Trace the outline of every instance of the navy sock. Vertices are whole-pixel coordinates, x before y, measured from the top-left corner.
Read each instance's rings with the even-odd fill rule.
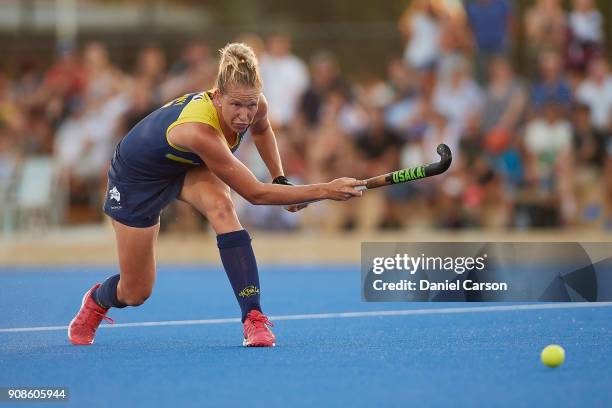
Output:
[[[242,312],[242,320],[244,321],[248,312],[254,309],[261,312],[260,301],[260,292],[258,271],[254,254],[251,244],[251,239],[246,229],[218,235],[217,242],[220,253],[222,262]]]
[[[95,302],[100,306],[104,308],[108,308],[112,307],[119,308],[125,308],[127,305],[121,302],[117,298],[117,286],[119,282],[120,277],[119,273],[105,280],[100,287],[99,287],[92,293],[92,297]]]

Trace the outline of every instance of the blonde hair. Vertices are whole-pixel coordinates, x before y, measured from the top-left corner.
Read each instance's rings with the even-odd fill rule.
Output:
[[[261,89],[263,85],[259,72],[257,58],[251,47],[243,43],[229,43],[219,51],[221,57],[216,82],[216,87],[221,93],[225,93],[230,86],[249,86]]]

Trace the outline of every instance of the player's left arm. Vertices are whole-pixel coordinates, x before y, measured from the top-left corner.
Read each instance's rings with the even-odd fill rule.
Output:
[[[258,110],[251,127],[251,133],[255,144],[259,153],[267,167],[272,177],[274,183],[281,184],[290,184],[288,180],[284,177],[284,173],[276,139],[274,132],[267,116],[267,101],[264,95],[261,94],[258,106]],[[284,207],[291,212],[295,212],[307,207],[307,204],[298,204]]]
[[[268,119],[267,114],[267,101],[264,95],[261,94],[256,115],[250,128],[253,139],[257,149],[268,169],[273,180],[280,176],[284,176],[284,173],[275,135]]]

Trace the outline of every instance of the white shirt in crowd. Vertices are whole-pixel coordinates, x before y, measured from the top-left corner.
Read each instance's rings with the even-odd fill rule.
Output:
[[[481,110],[483,103],[483,94],[480,88],[475,81],[470,78],[464,78],[458,85],[454,87],[449,83],[443,83],[438,85],[434,91],[433,102],[435,109],[445,115],[454,124],[461,127],[465,124],[470,115]]]
[[[564,120],[560,120],[553,122],[541,118],[532,120],[528,123],[525,132],[525,146],[528,151],[537,157],[537,170],[540,176],[549,176],[553,170],[556,158],[559,153],[571,147],[572,139],[572,131],[570,123]]]
[[[438,24],[435,19],[423,13],[418,13],[413,16],[410,21],[411,27],[411,37],[405,49],[404,56],[409,65],[417,69],[426,68],[437,60],[439,52],[439,44],[440,30]]]
[[[596,10],[592,10],[588,12],[571,12],[569,18],[569,24],[570,28],[576,37],[581,41],[587,41],[599,43],[602,41],[603,32],[602,27],[603,18],[600,12]]]
[[[294,118],[302,95],[305,91],[308,84],[309,77],[307,69],[304,63],[297,57],[291,54],[281,57],[274,57],[267,54],[261,57],[260,62],[260,73],[264,84],[264,88],[263,92],[267,99],[268,103],[268,115],[271,120],[282,125],[286,125]]]
[[[55,159],[62,168],[69,170],[77,176],[84,178],[101,176],[111,157],[114,146],[118,121],[130,106],[129,98],[124,94],[119,94],[110,99],[97,109],[85,113],[78,117],[69,117],[59,127],[55,142]]]
[[[611,119],[612,105],[612,76],[608,76],[601,85],[588,78],[580,84],[576,92],[576,96],[578,101],[589,106],[591,111],[591,122],[596,129],[606,129]]]

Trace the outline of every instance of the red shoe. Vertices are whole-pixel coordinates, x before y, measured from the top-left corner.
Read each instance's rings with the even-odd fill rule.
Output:
[[[275,346],[275,337],[269,328],[274,326],[264,314],[256,310],[251,310],[248,314],[243,324],[244,328],[244,337],[243,346],[252,347],[271,347]]]
[[[68,337],[72,344],[77,345],[89,345],[93,344],[96,331],[98,327],[103,319],[113,324],[114,320],[106,316],[109,309],[102,308],[92,299],[91,295],[95,289],[102,285],[98,283],[85,293],[82,302],[80,310],[70,323],[68,329]]]

